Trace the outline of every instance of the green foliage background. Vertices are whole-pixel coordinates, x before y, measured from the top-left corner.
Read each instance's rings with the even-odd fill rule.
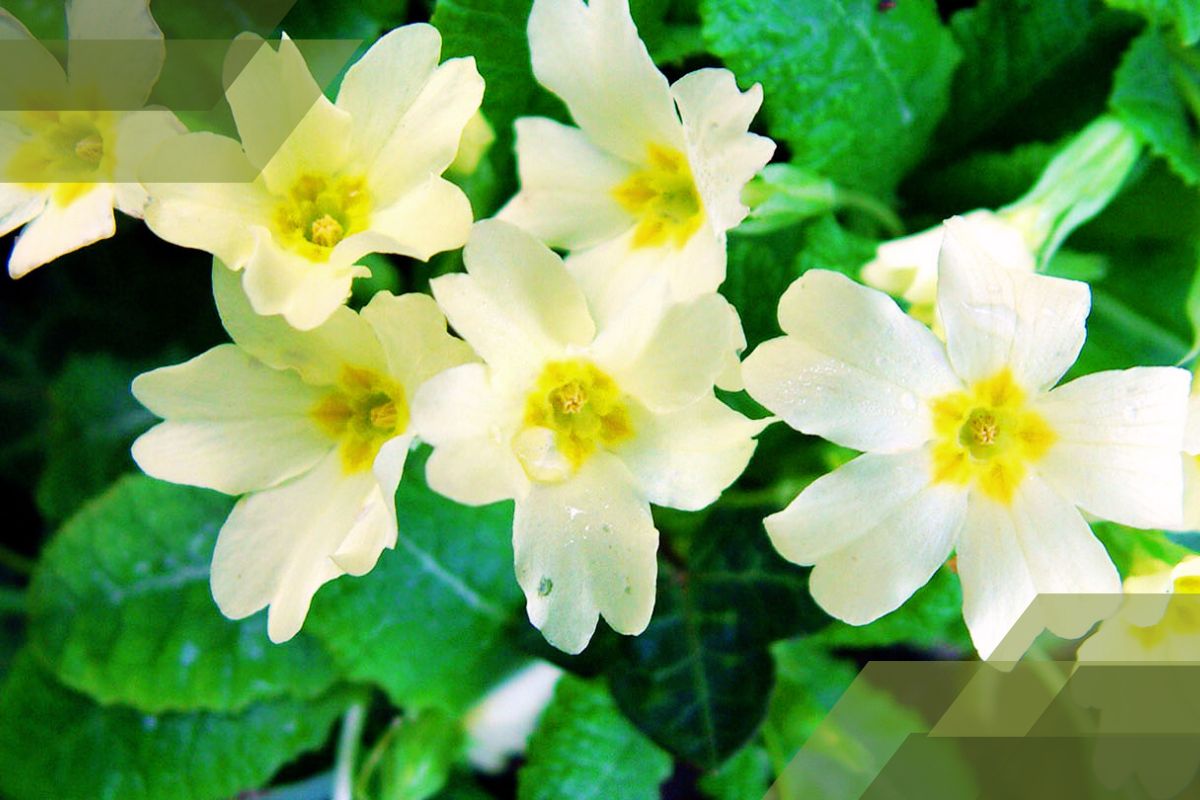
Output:
[[[397,498],[401,540],[365,578],[344,578],[320,590],[303,634],[282,647],[267,643],[264,615],[235,623],[221,617],[208,594],[206,565],[231,499],[136,476],[128,445],[154,421],[129,395],[130,378],[149,367],[178,361],[225,340],[210,298],[208,256],[163,244],[136,222],[122,218],[118,235],[0,288],[0,486],[7,518],[0,556],[0,795],[14,799],[215,800],[259,787],[276,800],[329,797],[337,721],[350,708],[366,709],[358,789],[370,798],[759,798],[868,658],[968,656],[956,575],[945,568],[902,609],[862,629],[828,620],[808,599],[806,571],[783,562],[769,546],[760,521],[849,454],[777,426],[768,429],[747,472],[717,506],[699,513],[655,512],[664,535],[656,612],[648,631],[632,640],[603,630],[578,658],[551,651],[528,625],[512,569],[511,504],[468,510],[435,495],[421,482],[423,451],[412,460]],[[854,275],[888,231],[887,208],[912,232],[954,213],[1008,203],[1028,189],[1065,140],[1101,113],[1113,112],[1143,139],[1147,153],[1109,210],[1073,235],[1050,269],[1092,282],[1094,302],[1087,346],[1075,372],[1182,361],[1195,347],[1200,297],[1194,281],[1200,237],[1200,7],[1188,0],[896,0],[632,0],[634,15],[651,52],[669,76],[712,64],[731,67],[744,87],[761,81],[767,98],[755,128],[781,143],[777,158],[805,169],[829,192],[804,218],[769,233],[733,233],[725,293],[741,312],[751,346],[776,334],[775,304],[785,287],[808,268],[827,268]],[[463,181],[480,219],[491,214],[515,189],[511,123],[524,114],[565,117],[564,108],[532,79],[524,28],[531,0],[300,0],[280,26],[295,37],[373,39],[396,24],[432,20],[444,37],[444,56],[473,55],[488,84],[483,107],[499,138],[479,170]],[[533,657],[553,660],[568,671],[533,736],[526,759],[497,778],[473,774],[464,762],[463,713],[491,687]],[[376,289],[424,290],[431,276],[461,268],[453,252],[426,264],[374,256],[374,277],[355,289],[359,302]],[[168,36],[244,26],[235,0],[206,4],[202,20],[187,3],[160,1],[154,7]],[[1098,528],[1123,573],[1143,558],[1176,559],[1184,550],[1163,533]],[[42,37],[62,37],[61,4],[21,0],[5,4]],[[729,395],[727,403],[761,415],[745,395]]]

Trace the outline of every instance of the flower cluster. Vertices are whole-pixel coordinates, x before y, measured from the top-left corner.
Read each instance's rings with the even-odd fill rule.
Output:
[[[858,281],[818,268],[801,274],[779,300],[781,335],[740,360],[746,341],[737,310],[717,292],[726,277],[727,234],[749,214],[742,191],[774,156],[775,143],[748,130],[763,100],[759,85],[742,92],[729,70],[706,68],[668,82],[640,39],[625,0],[535,0],[527,26],[533,73],[567,107],[575,127],[545,118],[520,118],[514,127],[519,191],[493,218],[477,222],[466,193],[443,175],[456,160],[472,164],[485,86],[472,58],[441,59],[441,36],[429,24],[403,26],[380,39],[346,72],[335,100],[326,99],[294,41],[237,40],[243,58],[226,90],[239,138],[187,131],[168,111],[29,112],[5,117],[1,223],[7,231],[28,223],[9,261],[14,276],[113,232],[112,207],[141,218],[163,240],[212,253],[215,303],[232,343],[137,378],[132,391],[162,422],[135,442],[133,458],[151,476],[240,496],[218,537],[210,578],[215,602],[232,619],[269,608],[269,636],[283,642],[299,632],[317,588],[342,574],[363,575],[398,538],[394,495],[414,441],[428,444],[427,485],[454,502],[477,506],[512,499],[515,570],[530,620],[551,644],[573,654],[586,648],[601,616],[618,633],[636,635],[649,625],[656,595],[659,537],[651,505],[696,512],[711,505],[746,470],[761,430],[776,421],[863,453],[808,485],[786,508],[765,518],[765,534],[786,559],[812,568],[809,590],[829,615],[859,626],[897,609],[953,556],[963,589],[963,614],[978,652],[991,657],[1037,594],[1120,595],[1121,579],[1084,515],[1145,529],[1200,525],[1200,453],[1200,409],[1188,414],[1190,374],[1172,366],[1097,373],[1058,385],[1084,345],[1089,285],[1040,273],[1063,238],[1115,194],[1140,150],[1118,121],[1102,118],[1059,154],[1027,197],[997,212],[977,210],[924,233],[882,245]],[[367,254],[398,254],[421,260],[461,247],[464,270],[433,278],[430,294],[379,292],[357,312],[345,304]],[[143,1],[128,0],[132,13],[103,16],[96,0],[75,0],[70,30],[94,37],[162,40]],[[1038,621],[1058,634],[1077,637],[1112,609],[1104,601]],[[774,416],[751,420],[716,394],[743,388]],[[61,91],[78,91],[89,70],[71,60]],[[175,179],[180,165],[203,164],[207,179]],[[160,63],[143,70],[151,87]]]

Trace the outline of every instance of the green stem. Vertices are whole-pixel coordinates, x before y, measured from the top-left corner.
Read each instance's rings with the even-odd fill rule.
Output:
[[[365,703],[359,702],[350,706],[344,714],[337,749],[331,800],[353,800],[353,787],[354,765],[365,719]]]
[[[834,190],[834,202],[838,207],[857,210],[866,214],[875,220],[882,227],[890,239],[902,236],[906,232],[901,220],[889,207],[872,196],[865,193],[836,186]]]

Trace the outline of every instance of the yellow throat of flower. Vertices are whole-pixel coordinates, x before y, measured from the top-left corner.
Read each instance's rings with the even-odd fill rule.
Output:
[[[115,120],[112,112],[87,110],[77,111],[45,111],[25,111],[20,118],[21,124],[31,135],[14,150],[5,170],[7,180],[38,190],[49,184],[57,184],[51,200],[65,207],[89,191],[95,184],[112,182],[115,169]]]
[[[313,261],[320,262],[327,259],[331,250],[345,238],[366,228],[371,205],[364,178],[358,177],[342,177],[332,178],[305,174],[297,180],[285,197],[279,200],[275,214],[276,233],[285,246]]]
[[[979,381],[965,391],[955,392],[936,399],[931,404],[936,440],[933,449],[933,477],[935,483],[952,483],[964,486],[973,485],[993,500],[1009,504],[1031,465],[1043,457],[1056,440],[1056,435],[1043,418],[1028,406],[1024,391],[1017,385],[1009,371],[1005,369],[993,377]]]
[[[681,249],[699,228],[703,219],[702,205],[686,155],[672,148],[651,144],[648,149],[647,166],[629,177],[612,191],[620,206],[638,219],[633,240],[633,247],[657,247],[669,243]]]
[[[338,443],[343,469],[346,474],[355,474],[370,469],[381,447],[389,440],[404,433],[409,423],[409,411],[403,386],[391,379],[370,370],[347,366],[342,369],[338,383],[331,392],[320,400],[310,413],[321,429]]]
[[[523,429],[513,442],[517,455],[531,478],[544,481],[561,480],[577,470],[599,448],[613,446],[631,437],[633,432],[630,416],[622,394],[615,381],[589,361],[576,359],[548,363],[526,398]]]

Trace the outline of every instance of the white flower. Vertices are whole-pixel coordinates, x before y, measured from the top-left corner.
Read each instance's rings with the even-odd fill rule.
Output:
[[[420,385],[433,374],[471,358],[469,347],[446,334],[444,318],[428,295],[378,293],[360,314],[341,306],[318,328],[305,332],[294,330],[280,317],[259,317],[249,305],[234,273],[215,264],[214,291],[222,319],[235,343],[219,346],[187,362],[140,375],[132,385],[135,397],[164,421],[135,441],[132,454],[142,470],[157,478],[243,496],[220,531],[211,571],[212,594],[225,616],[239,619],[270,605],[268,632],[274,642],[286,641],[300,629],[314,593],[324,583],[346,573],[360,575],[370,571],[383,549],[395,546],[397,531],[393,499],[413,435],[408,404]]]
[[[1189,374],[1177,368],[1144,368],[1097,373],[1052,389],[1082,349],[1090,300],[1088,285],[1001,267],[972,243],[970,226],[953,219],[947,225],[941,260],[937,307],[946,331],[945,345],[881,293],[827,271],[806,272],[783,296],[778,314],[786,336],[764,343],[747,360],[743,369],[750,394],[797,429],[867,452],[807,487],[787,509],[765,520],[772,542],[790,561],[815,565],[810,584],[815,599],[831,614],[853,624],[865,624],[898,607],[956,550],[966,622],[979,653],[989,656],[1038,593],[1119,594],[1118,572],[1077,509],[1134,527],[1160,527],[1179,523],[1182,493],[1180,459]],[[1079,606],[1078,613],[1047,622],[1057,634],[1079,636],[1103,613]]]
[[[143,108],[159,75],[164,56],[163,37],[144,0],[74,0],[66,5],[69,40],[66,71],[15,17],[0,8],[0,36],[9,50],[29,59],[20,73],[6,76],[10,86],[0,91],[8,110],[0,114],[0,236],[25,226],[14,246],[7,266],[14,279],[67,253],[115,234],[114,207],[133,217],[141,217],[147,196],[136,175],[146,152],[185,130],[170,111]]]
[[[590,641],[599,613],[619,632],[636,635],[647,626],[654,602],[658,533],[650,516],[650,503],[691,510],[709,506],[746,466],[762,424],[744,418],[714,398],[713,381],[723,366],[732,319],[727,302],[714,294],[669,307],[661,294],[644,292],[616,324],[596,326],[582,293],[557,255],[519,228],[497,220],[477,223],[463,253],[468,273],[435,278],[431,288],[451,324],[485,362],[451,369],[424,385],[413,403],[414,429],[435,448],[427,464],[428,485],[455,500],[474,505],[515,498],[514,541],[517,578],[525,593],[529,617],[553,646],[577,653]]]
[[[1189,400],[1187,424],[1185,430],[1183,447],[1184,455],[1184,509],[1181,530],[1200,531],[1200,382],[1194,382],[1192,395]]]
[[[904,299],[910,306],[910,314],[927,323],[933,323],[933,312],[937,296],[938,256],[942,244],[944,225],[939,225],[925,231],[882,243],[877,247],[875,258],[861,269],[861,279],[868,285]],[[979,208],[960,217],[980,246],[986,249],[992,259],[1003,266],[1033,272],[1036,266],[1035,253],[1024,230],[1011,222],[1005,215]]]
[[[521,190],[498,215],[524,228],[548,244],[573,251],[567,267],[581,283],[601,323],[628,300],[647,277],[667,281],[675,300],[688,300],[716,290],[726,275],[726,231],[738,224],[748,212],[740,197],[741,189],[773,155],[775,143],[746,130],[762,102],[761,86],[740,92],[730,71],[708,68],[689,73],[671,85],[653,63],[633,24],[626,0],[534,0],[528,30],[534,72],[539,82],[563,99],[579,129],[542,118],[523,118],[515,123]]]
[[[1163,568],[1149,574],[1132,576],[1124,582],[1125,601],[1119,614],[1102,622],[1095,632],[1078,648],[1078,661],[1118,663],[1145,662],[1192,664],[1200,662],[1200,582],[1200,558],[1189,557],[1172,567],[1164,564]]]
[[[480,105],[484,85],[471,58],[450,60],[439,66],[441,39],[434,28],[418,23],[385,34],[346,74],[335,105],[324,98],[294,42],[284,36],[277,52],[263,42],[226,92],[242,143],[210,133],[195,133],[159,150],[147,174],[151,199],[145,219],[155,233],[171,242],[210,251],[233,270],[244,270],[244,288],[258,314],[282,314],[295,327],[308,330],[322,323],[347,298],[353,278],[370,272],[355,263],[369,252],[397,253],[421,259],[463,245],[472,219],[470,204],[461,190],[441,177],[456,155],[463,130]],[[165,177],[179,172],[192,164],[201,172],[179,183],[164,183]],[[230,60],[247,48],[233,47]]]
[[[468,741],[467,757],[472,766],[487,773],[500,773],[513,757],[522,755],[542,713],[553,697],[554,690],[563,673],[561,669],[547,662],[537,661],[504,680],[466,713],[463,722]]]

